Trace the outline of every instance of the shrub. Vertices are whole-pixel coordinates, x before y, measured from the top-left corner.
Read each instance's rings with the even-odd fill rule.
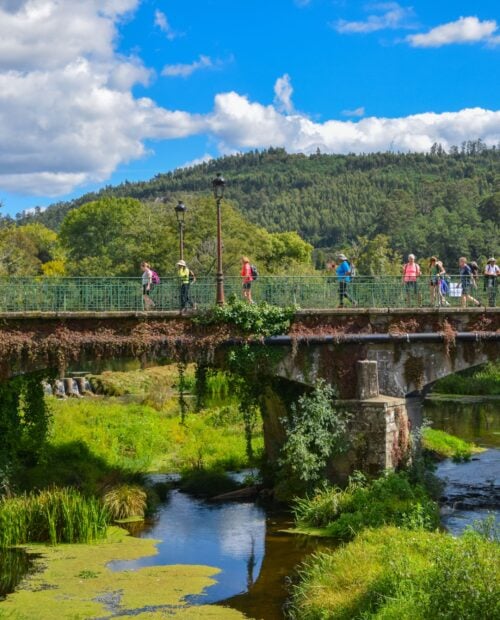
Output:
[[[105,494],[103,498],[103,502],[112,519],[117,520],[128,519],[132,517],[139,517],[143,518],[147,507],[147,494],[141,487],[134,485],[123,484],[112,489]]]
[[[368,620],[427,620],[432,617],[447,620],[493,620],[500,615],[500,565],[498,561],[499,545],[486,540],[476,533],[471,533],[457,539],[443,533],[403,530],[392,527],[364,531],[354,541],[335,551],[312,555],[299,570],[300,580],[293,590],[291,617],[299,620],[350,620],[354,618]]]
[[[472,372],[461,373],[450,375],[436,382],[433,391],[437,393],[468,395],[500,395],[500,364],[490,363]]]
[[[180,489],[185,492],[197,497],[206,498],[212,497],[238,489],[240,485],[225,473],[218,470],[202,470],[187,471],[183,473],[180,484]]]
[[[355,534],[368,527],[379,527],[385,525],[397,525],[410,529],[433,529],[439,525],[439,516],[436,503],[430,500],[424,488],[420,484],[412,485],[405,473],[389,473],[368,484],[361,480],[351,480],[347,488],[343,490],[336,487],[325,486],[308,498],[295,500],[294,513],[299,528],[322,527],[327,535],[342,540],[351,540]]]
[[[109,520],[108,512],[98,499],[84,496],[74,489],[68,488],[57,489],[55,488],[37,493],[26,494],[8,499],[0,499],[0,547],[6,547],[33,542],[49,542],[54,545],[60,543],[88,543],[104,537]]]

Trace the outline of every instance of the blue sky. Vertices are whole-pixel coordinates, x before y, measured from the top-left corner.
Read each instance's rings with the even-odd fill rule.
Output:
[[[500,142],[499,70],[500,48],[500,8],[497,0],[466,1],[364,2],[353,0],[182,0],[3,0],[0,4],[0,178],[0,199],[8,213],[69,198],[110,183],[143,179],[199,159],[251,148],[282,146],[291,151],[362,152],[373,150],[426,150],[436,139],[448,145],[480,137],[492,145]]]

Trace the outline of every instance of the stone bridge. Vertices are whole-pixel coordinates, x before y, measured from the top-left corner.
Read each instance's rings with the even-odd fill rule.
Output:
[[[354,412],[353,432],[359,440],[341,464],[336,463],[336,471],[347,474],[356,466],[371,472],[396,465],[405,457],[408,447],[408,417],[407,396],[424,393],[437,379],[499,358],[500,314],[499,309],[363,309],[298,311],[289,333],[261,340],[248,338],[229,326],[207,326],[174,312],[46,313],[5,313],[0,316],[0,369],[4,380],[16,374],[51,367],[63,374],[69,366],[79,370],[84,366],[94,372],[119,359],[140,359],[143,364],[173,360],[193,361],[210,358],[212,362],[223,366],[226,348],[248,342],[279,349],[280,353],[272,371],[272,385],[262,396],[266,450],[270,461],[275,460],[283,439],[283,429],[279,419],[287,413],[290,400],[322,379],[335,386],[340,403]]]

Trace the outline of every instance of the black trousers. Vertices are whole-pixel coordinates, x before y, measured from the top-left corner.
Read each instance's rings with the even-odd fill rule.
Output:
[[[181,286],[180,296],[181,304],[181,309],[184,309],[188,307],[194,307],[194,305],[190,298],[190,283],[182,283]]]
[[[348,300],[353,304],[357,303],[349,293],[348,291],[348,287],[349,283],[345,281],[341,280],[339,283],[339,302],[342,307],[344,299],[344,298]]]

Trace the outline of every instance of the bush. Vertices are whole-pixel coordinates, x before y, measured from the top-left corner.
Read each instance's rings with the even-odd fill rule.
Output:
[[[95,498],[83,496],[76,490],[70,488],[54,489],[5,499],[0,499],[0,547],[5,547],[34,542],[49,542],[54,545],[60,543],[88,543],[104,537],[109,520],[108,510]]]
[[[437,504],[430,500],[425,489],[420,484],[412,485],[405,473],[388,473],[388,474],[368,484],[361,478],[351,481],[345,490],[334,487],[325,486],[310,497],[296,500],[294,504],[294,515],[299,528],[323,528],[326,535],[342,540],[349,540],[366,527],[379,527],[385,525],[396,525],[411,529],[432,529],[438,526],[439,520]]]
[[[469,533],[458,539],[442,533],[404,530],[390,527],[374,530],[366,530],[352,542],[336,551],[316,554],[308,559],[300,571],[300,581],[293,591],[292,617],[301,620],[349,620],[354,619],[375,620],[427,620],[431,618],[446,620],[494,620],[500,616],[500,565],[498,558],[500,547],[497,543],[489,542],[476,533]]]
[[[110,516],[113,520],[120,520],[129,519],[133,517],[138,517],[143,518],[147,507],[147,494],[140,486],[123,484],[112,489],[105,494],[103,498],[104,505],[108,511]]]

